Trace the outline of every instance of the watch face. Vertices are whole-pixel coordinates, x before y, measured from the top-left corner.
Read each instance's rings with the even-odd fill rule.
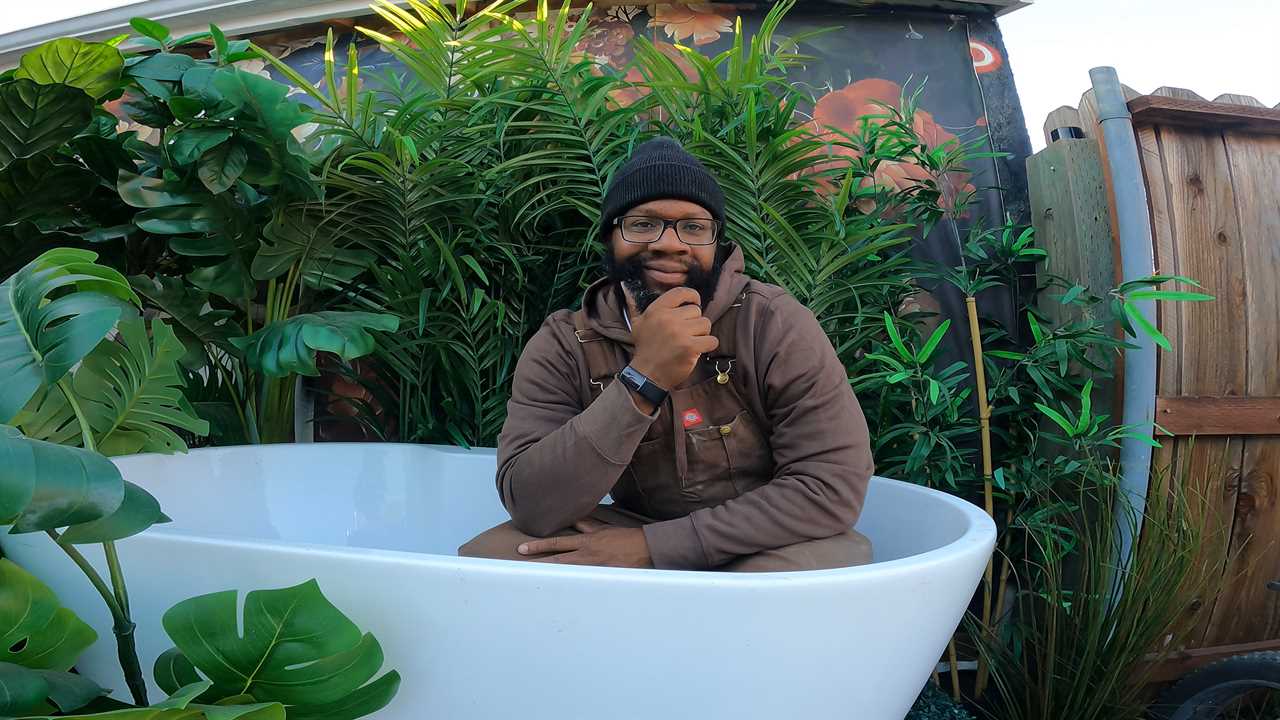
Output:
[[[644,386],[647,380],[643,375],[629,366],[626,366],[620,375],[626,384],[637,390]]]

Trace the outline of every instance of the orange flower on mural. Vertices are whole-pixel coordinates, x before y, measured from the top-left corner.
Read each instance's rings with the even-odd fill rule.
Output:
[[[733,22],[728,18],[716,12],[711,4],[702,3],[656,5],[654,17],[649,21],[649,27],[662,27],[667,36],[679,42],[692,36],[694,45],[704,45],[717,41],[721,32],[732,32],[734,27]]]
[[[889,80],[873,78],[858,81],[824,96],[817,101],[811,126],[817,136],[832,143],[827,146],[827,155],[855,158],[861,155],[858,149],[834,143],[840,137],[831,127],[850,134],[857,134],[862,117],[870,115],[884,115],[887,111],[884,105],[899,106],[902,96],[902,87]],[[900,162],[882,162],[877,168],[875,181],[895,189],[903,189],[932,178],[929,170],[912,163]],[[915,132],[926,145],[934,147],[958,140],[957,136],[941,126],[928,111],[917,109],[912,122]],[[975,188],[969,181],[970,173],[952,173],[939,180],[943,206],[952,210],[961,195],[973,192]],[[818,164],[815,169],[829,167],[835,163]],[[864,187],[872,182],[866,179]]]
[[[597,61],[621,69],[631,58],[631,42],[634,37],[634,32],[629,23],[617,20],[609,19],[597,24],[593,22],[588,31],[575,47],[575,58],[589,56]]]

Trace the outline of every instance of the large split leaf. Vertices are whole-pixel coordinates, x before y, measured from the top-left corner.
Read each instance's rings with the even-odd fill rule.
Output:
[[[272,377],[283,377],[294,373],[311,376],[319,375],[316,365],[316,352],[321,351],[332,352],[349,361],[371,353],[375,347],[375,339],[367,330],[372,329],[392,332],[398,329],[400,321],[393,315],[363,312],[324,311],[293,316],[285,320],[271,323],[248,337],[234,338],[233,342],[242,350],[251,369]]]
[[[107,692],[92,681],[80,675],[64,671],[38,670],[0,661],[0,717],[7,718],[48,711],[50,701],[61,712],[70,712],[81,708]]]
[[[124,61],[119,49],[103,43],[91,43],[72,38],[60,38],[40,45],[22,56],[14,77],[27,78],[44,85],[60,84],[78,88],[94,98],[100,98],[118,86]]]
[[[300,268],[303,281],[313,288],[321,288],[351,281],[368,267],[374,259],[373,253],[364,250],[335,247],[339,237],[330,224],[315,211],[305,206],[294,206],[279,212],[263,230],[263,241],[253,262],[252,272],[255,279],[264,280],[280,276],[296,263]]]
[[[205,366],[207,355],[204,347],[211,346],[231,353],[233,346],[229,339],[242,335],[243,331],[232,319],[234,312],[227,310],[215,310],[208,305],[208,295],[183,282],[181,278],[162,276],[151,278],[143,276],[130,276],[129,282],[146,303],[162,312],[187,350],[181,361],[185,367],[196,369]]]
[[[358,717],[386,706],[397,690],[399,677],[393,670],[370,683],[381,667],[384,658],[379,644],[371,634],[362,634],[356,625],[325,598],[314,580],[285,589],[251,591],[245,598],[242,635],[237,627],[237,592],[228,591],[191,598],[174,606],[163,616],[163,625],[178,648],[161,656],[155,675],[160,685],[190,679],[195,668],[212,681],[212,687],[203,697],[221,698],[247,696],[261,702],[279,702],[288,706],[289,716],[328,717],[337,720]]]
[[[62,606],[53,592],[33,575],[7,559],[0,559],[0,661],[32,669],[63,671],[70,669],[79,657],[97,638],[96,632],[68,609]]]
[[[208,433],[208,425],[197,417],[182,393],[183,381],[178,372],[178,361],[186,351],[184,346],[168,325],[161,321],[151,322],[149,339],[145,321],[138,317],[119,321],[117,341],[103,343],[84,360],[83,366],[75,372],[72,385],[95,436],[99,451],[109,456],[148,452],[172,453],[187,450],[186,444],[172,429],[179,428],[197,435]]]
[[[25,78],[0,85],[0,168],[6,167],[16,159],[27,157],[56,148],[71,139],[90,122],[94,102],[84,91],[65,85],[43,85]]]
[[[259,202],[261,198],[243,201],[223,195],[211,195],[199,184],[184,185],[172,180],[121,172],[117,186],[121,197],[128,205],[145,209],[134,217],[134,222],[142,229],[155,234],[172,235],[169,245],[174,252],[191,257],[224,258],[221,262],[198,268],[186,277],[198,289],[225,297],[240,305],[252,293],[253,285],[249,267],[258,244],[258,229],[248,205]]]
[[[40,387],[55,384],[100,342],[112,328],[121,314],[121,302],[138,304],[137,298],[120,272],[94,263],[98,255],[90,251],[68,248],[56,248],[42,254],[0,285],[0,378],[0,422],[6,422],[22,409]]]
[[[184,381],[178,370],[178,362],[186,352],[185,347],[166,323],[157,319],[151,323],[151,337],[143,319],[135,315],[119,322],[117,338],[103,342],[88,355],[73,375],[69,390],[94,438],[97,451],[109,456],[149,452],[169,453],[185,451],[188,447],[174,429],[182,429],[197,435],[207,435],[208,424],[199,418],[183,393]],[[40,394],[13,422],[29,437],[69,445],[81,445],[81,429],[72,404],[65,395],[67,388],[61,387],[54,391]]]
[[[94,521],[112,514],[121,506],[125,495],[123,479],[115,465],[98,453],[28,438],[12,427],[0,425],[0,524],[13,523],[12,533],[41,531]]]
[[[0,559],[0,717],[11,717],[44,711],[47,701],[51,701],[63,712],[74,711],[106,692],[86,678],[66,672],[97,638],[95,631],[59,602],[53,592],[33,575],[8,560]]]

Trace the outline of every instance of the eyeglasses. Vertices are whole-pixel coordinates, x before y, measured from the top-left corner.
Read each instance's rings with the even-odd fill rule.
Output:
[[[669,227],[673,227],[679,240],[687,245],[694,246],[703,246],[715,244],[718,236],[719,222],[706,218],[682,218],[671,220],[648,216],[635,215],[615,218],[613,224],[621,228],[624,241],[637,244],[651,244],[657,242]]]

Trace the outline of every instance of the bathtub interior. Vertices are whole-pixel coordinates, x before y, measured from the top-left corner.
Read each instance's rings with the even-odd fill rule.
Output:
[[[181,456],[137,456],[117,459],[125,477],[155,495],[174,522],[157,528],[157,532],[311,545],[381,549],[447,555],[476,534],[507,519],[494,488],[495,456],[493,450],[384,444],[316,444],[196,450]],[[857,528],[873,540],[876,562],[907,557],[939,548],[959,539],[971,527],[972,517],[954,499],[907,484],[874,480]]]

